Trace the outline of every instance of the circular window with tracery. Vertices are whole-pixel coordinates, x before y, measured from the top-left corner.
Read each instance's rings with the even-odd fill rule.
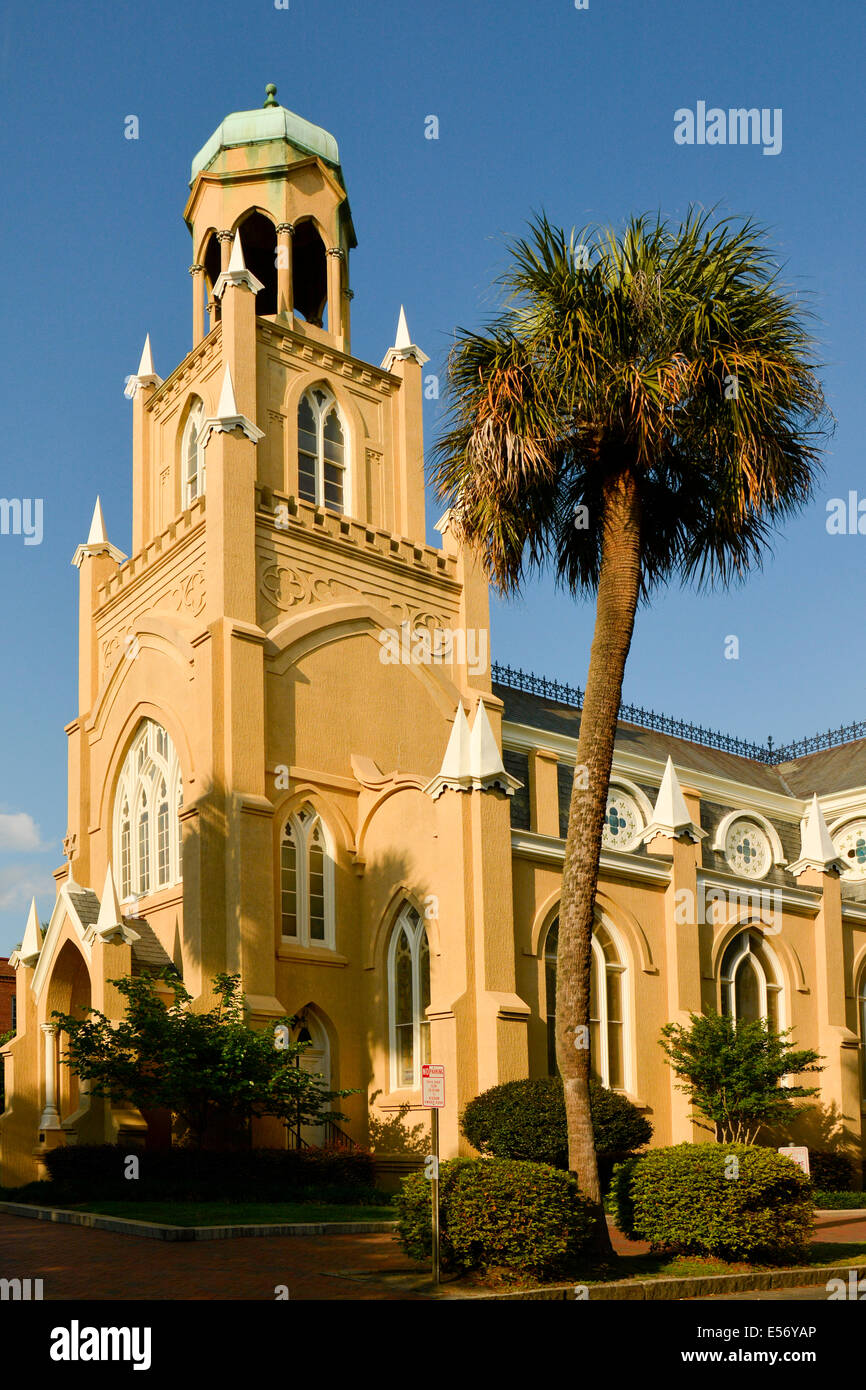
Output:
[[[602,846],[607,849],[625,851],[632,849],[637,842],[644,827],[643,819],[637,804],[633,798],[619,788],[613,788],[609,791],[602,835]]]
[[[866,878],[866,820],[862,819],[848,823],[836,836],[836,846],[839,854],[851,873],[858,878]]]
[[[772,864],[772,849],[765,831],[752,821],[741,819],[733,822],[727,832],[725,839],[725,856],[732,870],[743,877],[762,878],[769,870]]]

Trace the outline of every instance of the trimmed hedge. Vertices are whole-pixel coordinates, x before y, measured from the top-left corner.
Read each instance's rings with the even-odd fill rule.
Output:
[[[796,1164],[769,1148],[737,1144],[685,1143],[673,1147],[654,1149],[615,1168],[612,1186],[614,1213],[619,1229],[630,1238],[648,1240],[654,1250],[717,1256],[727,1260],[789,1262],[802,1257],[813,1225],[814,1186]]]
[[[497,1157],[546,1163],[563,1170],[568,1170],[568,1139],[561,1077],[513,1081],[493,1087],[470,1101],[460,1118],[463,1135],[480,1153]],[[606,1089],[593,1079],[590,1087],[593,1127],[602,1186],[606,1187],[615,1164],[650,1141],[653,1131],[650,1122],[626,1097]]]
[[[581,1193],[575,1177],[547,1165],[522,1161],[459,1158],[440,1164],[440,1256],[443,1270],[485,1270],[493,1266],[548,1279],[572,1271],[593,1229],[589,1205]],[[404,1180],[402,1190],[395,1200],[398,1218],[398,1237],[406,1254],[416,1260],[431,1258],[431,1183],[420,1172]]]
[[[128,1145],[70,1145],[47,1152],[44,1161],[50,1175],[50,1182],[30,1185],[28,1200],[77,1201],[107,1200],[252,1201],[316,1201],[366,1203],[382,1201],[374,1186],[373,1159],[367,1152],[332,1149],[215,1151],[181,1148],[147,1150]],[[128,1155],[135,1155],[140,1163],[138,1179],[126,1179],[124,1172]]]

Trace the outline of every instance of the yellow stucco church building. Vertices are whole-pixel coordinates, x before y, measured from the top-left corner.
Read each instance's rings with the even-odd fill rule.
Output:
[[[68,829],[54,908],[44,932],[33,904],[17,953],[17,1034],[3,1049],[7,1106],[0,1120],[0,1183],[10,1186],[42,1175],[41,1155],[58,1144],[155,1140],[150,1119],[91,1095],[65,1065],[51,1013],[91,1005],[120,1018],[123,1002],[109,980],[172,962],[203,1004],[217,972],[239,972],[253,1025],[296,1015],[310,1065],[335,1088],[352,1088],[338,1140],[366,1146],[372,1120],[422,1121],[420,1075],[425,1059],[446,1065],[442,1154],[460,1149],[459,1112],[491,1084],[552,1070],[558,897],[580,708],[571,691],[489,663],[489,593],[482,570],[441,519],[437,546],[426,544],[422,419],[426,356],[412,341],[404,314],[380,366],[352,356],[350,261],[356,238],[335,138],[279,105],[271,87],[262,109],[229,114],[194,159],[184,217],[192,238],[192,350],[163,380],[155,371],[149,340],[127,391],[132,398],[133,550],[128,558],[108,540],[100,503],[74,559],[80,592],[77,711],[68,726]],[[824,1055],[820,1103],[790,1138],[863,1156],[862,1042],[866,989],[866,739],[816,751],[759,749],[638,713],[620,725],[608,804],[594,938],[592,1052],[596,1075],[645,1109],[660,1144],[700,1137],[657,1043],[662,1025],[708,1007],[769,1019]],[[257,1121],[254,1143],[292,1143],[281,1124]]]

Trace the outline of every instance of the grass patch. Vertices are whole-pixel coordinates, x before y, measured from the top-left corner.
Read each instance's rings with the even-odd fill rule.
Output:
[[[69,1209],[153,1223],[181,1226],[329,1222],[369,1222],[394,1220],[394,1210],[387,1206],[299,1203],[237,1203],[219,1202],[183,1203],[151,1201],[96,1201],[69,1205]]]

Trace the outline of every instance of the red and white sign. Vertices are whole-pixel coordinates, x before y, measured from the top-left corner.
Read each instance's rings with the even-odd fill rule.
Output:
[[[440,1064],[422,1064],[422,1105],[426,1108],[437,1109],[445,1107],[445,1066]]]
[[[778,1149],[779,1153],[789,1158],[799,1166],[808,1177],[810,1175],[809,1158],[809,1152],[807,1147],[803,1146],[785,1146]]]

